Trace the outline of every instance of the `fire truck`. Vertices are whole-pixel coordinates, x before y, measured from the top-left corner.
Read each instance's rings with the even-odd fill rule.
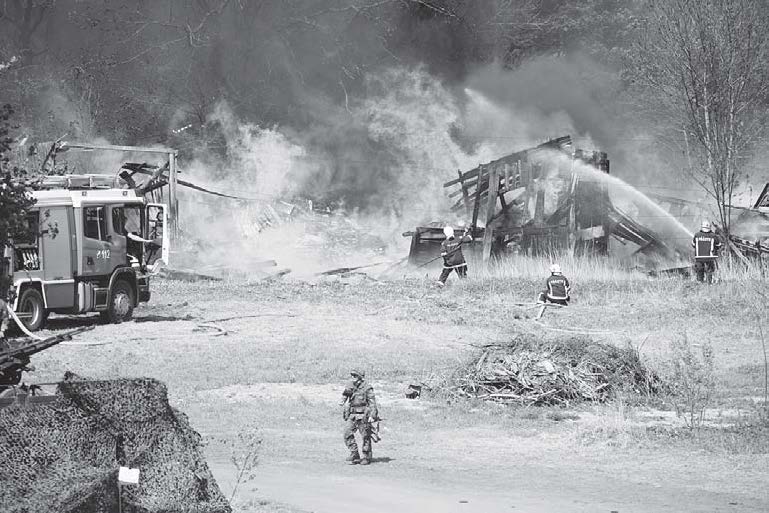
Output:
[[[14,240],[12,246],[4,249],[4,255],[10,262],[15,297],[10,303],[19,320],[31,331],[41,329],[50,313],[63,314],[81,314],[98,311],[104,320],[115,323],[129,320],[138,303],[150,301],[150,278],[163,262],[168,263],[169,246],[166,205],[150,203],[134,189],[122,187],[115,177],[101,175],[70,175],[46,178],[39,190],[31,192],[36,202],[27,219],[30,236],[23,240]]]

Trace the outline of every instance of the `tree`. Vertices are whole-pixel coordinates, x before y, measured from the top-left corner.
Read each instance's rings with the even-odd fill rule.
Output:
[[[649,13],[644,33],[635,54],[636,78],[652,92],[650,98],[660,116],[665,111],[681,135],[683,149],[690,159],[689,174],[716,202],[720,223],[728,236],[731,222],[730,206],[735,188],[743,172],[744,163],[765,131],[769,85],[767,62],[769,55],[769,10],[761,0],[648,0]]]
[[[27,188],[20,179],[26,174],[23,170],[11,165],[8,154],[11,150],[11,144],[13,140],[10,134],[11,130],[11,117],[13,113],[11,106],[6,104],[0,108],[0,258],[5,248],[13,238],[27,238],[34,227],[30,226],[27,221],[29,210],[34,204],[35,200],[30,195]]]

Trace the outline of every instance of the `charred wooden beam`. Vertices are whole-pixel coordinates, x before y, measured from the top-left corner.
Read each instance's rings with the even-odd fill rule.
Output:
[[[499,173],[498,166],[493,166],[489,174],[488,187],[488,200],[485,220],[486,218],[483,242],[482,260],[485,262],[489,260],[491,255],[491,249],[493,238],[493,228],[491,225],[491,221],[494,217],[497,202],[499,186]]]
[[[460,178],[454,179],[443,184],[444,188],[450,187],[470,178],[476,177],[481,168],[487,168],[490,166],[502,165],[506,163],[511,164],[524,159],[528,155],[549,149],[562,149],[571,144],[571,136],[567,135],[554,139],[550,140],[535,147],[510,154],[487,164],[473,169],[463,174]]]
[[[483,166],[479,166],[479,172],[477,175],[476,189],[475,198],[475,202],[473,210],[472,223],[472,228],[473,230],[477,229],[477,220],[478,218],[481,199],[481,188],[483,173]]]

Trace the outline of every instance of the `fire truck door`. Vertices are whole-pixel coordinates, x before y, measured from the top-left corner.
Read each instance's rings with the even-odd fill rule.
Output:
[[[73,224],[74,226],[74,213],[72,209],[67,207],[52,207],[41,211],[40,226],[42,249],[44,286],[48,309],[69,308],[75,305],[75,285],[73,277],[73,250],[75,246]]]
[[[166,206],[162,204],[150,203],[146,205],[145,226],[143,237],[153,241],[153,244],[146,249],[146,255],[145,259],[146,265],[150,266],[160,259],[167,265],[169,261],[170,244],[169,239],[169,234],[167,230],[167,219]]]
[[[110,244],[109,267],[111,271],[118,267],[128,265],[129,261],[127,254],[128,242],[125,232],[125,220],[126,208],[122,205],[114,205],[108,207],[107,218],[107,226],[108,234],[107,239]]]
[[[86,277],[97,276],[109,276],[112,270],[112,248],[108,238],[106,215],[106,210],[104,206],[91,206],[83,206],[83,232],[82,275]]]

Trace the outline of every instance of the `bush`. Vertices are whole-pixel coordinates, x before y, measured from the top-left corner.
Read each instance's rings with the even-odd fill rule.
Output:
[[[708,343],[696,345],[690,343],[687,335],[684,333],[671,344],[672,357],[672,393],[677,415],[683,418],[689,430],[699,429],[702,425],[705,411],[710,403],[716,385],[714,352],[712,346]]]

